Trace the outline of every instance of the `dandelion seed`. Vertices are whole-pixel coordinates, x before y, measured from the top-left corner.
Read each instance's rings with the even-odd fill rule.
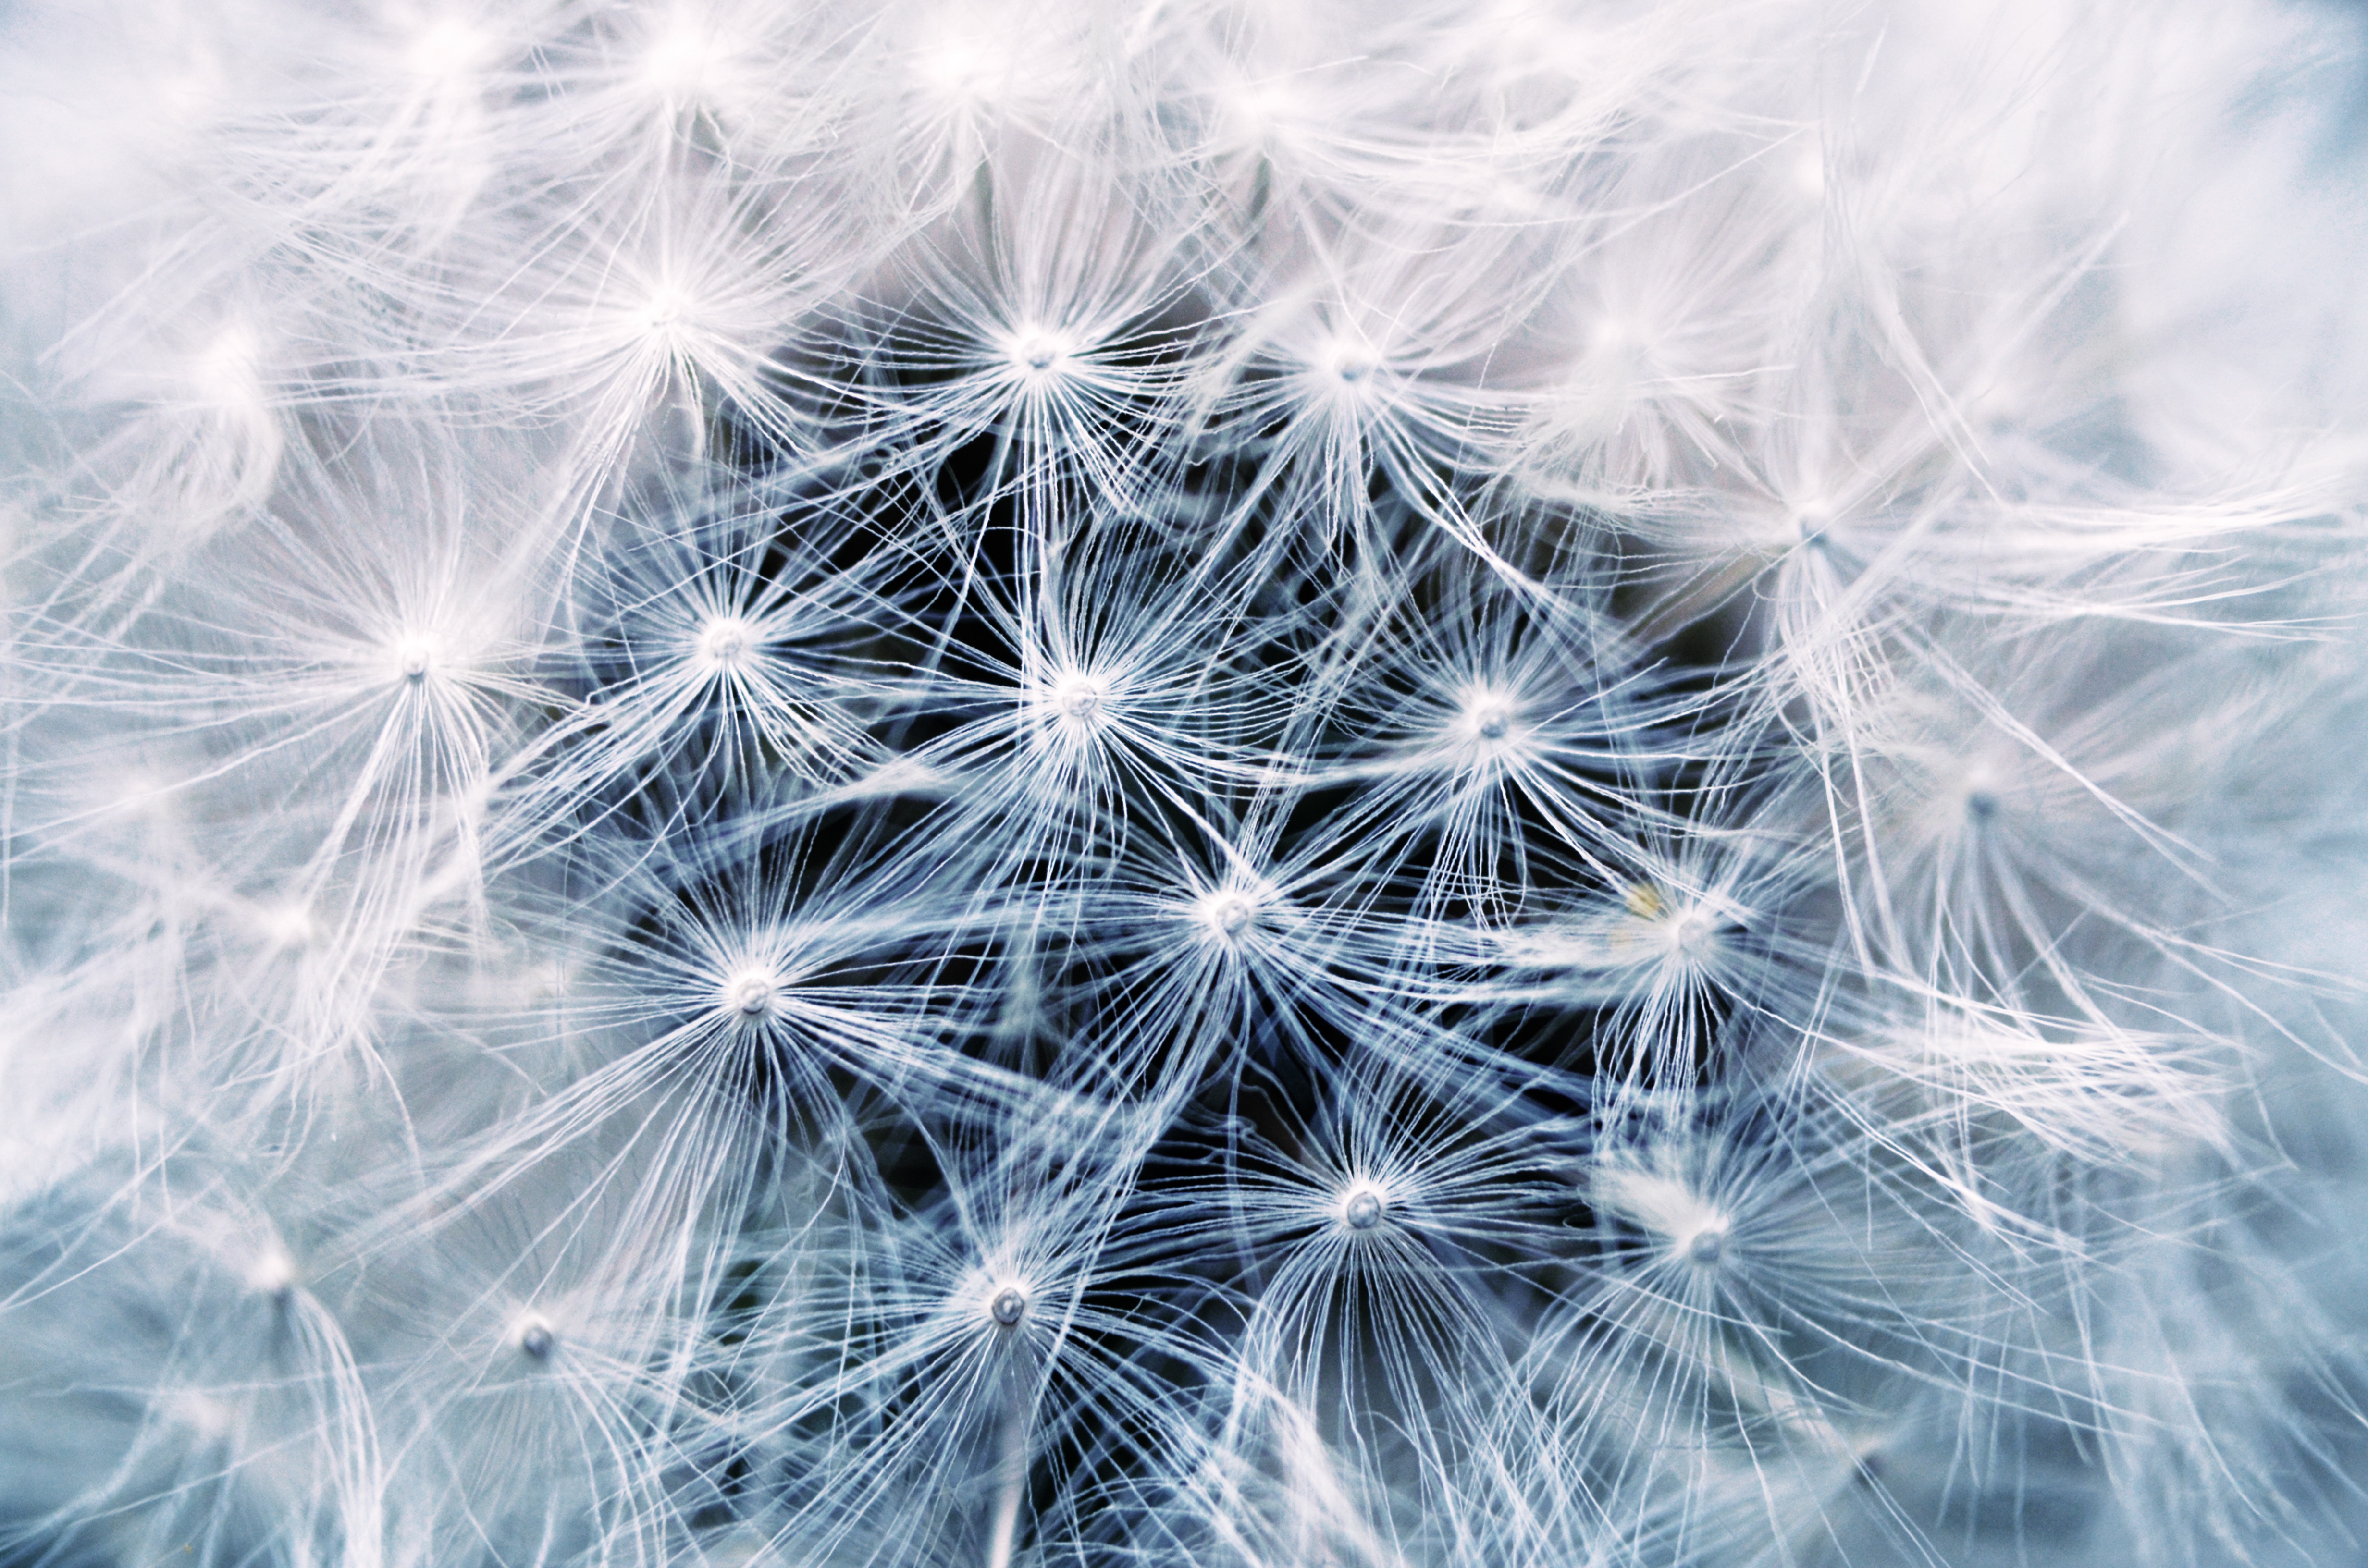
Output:
[[[1109,722],[1110,686],[1104,680],[1078,672],[1064,673],[1042,690],[1039,701],[1051,709],[1064,731],[1080,735],[1091,733]]]
[[[2361,1489],[2360,1087],[2362,450],[2352,16],[2271,0],[1607,6],[1103,5],[239,4],[11,7],[5,40],[9,345],[0,903],[0,1561],[245,1563],[1540,1564],[2352,1561]]]
[[[300,900],[266,906],[255,915],[256,926],[268,946],[276,950],[290,950],[309,948],[320,941],[323,934],[320,924],[310,903]]]
[[[1807,500],[1797,504],[1793,510],[1793,527],[1797,542],[1804,548],[1822,550],[1827,546],[1828,532],[1835,520],[1836,513],[1831,504],[1819,500]]]
[[[188,370],[188,391],[200,406],[224,415],[255,415],[268,408],[268,388],[263,378],[263,345],[259,335],[248,322],[233,321],[217,333],[211,343],[191,361]]]
[[[295,1290],[298,1278],[296,1263],[283,1247],[270,1246],[258,1256],[247,1273],[247,1282],[256,1292],[279,1301],[286,1301]]]
[[[1342,383],[1352,387],[1362,381],[1377,369],[1379,361],[1370,348],[1360,344],[1344,341],[1329,350],[1323,358],[1324,367]]]
[[[1027,372],[1046,373],[1064,368],[1074,349],[1064,338],[1050,333],[1030,331],[1014,335],[1010,351],[1014,364]]]
[[[736,40],[724,30],[689,9],[677,10],[648,33],[640,60],[639,81],[645,90],[669,103],[696,97],[711,88],[737,53]]]
[[[549,1360],[556,1346],[557,1340],[555,1332],[548,1321],[536,1314],[529,1314],[518,1321],[512,1335],[520,1353],[531,1360],[540,1363]]]
[[[1203,895],[1192,905],[1192,918],[1207,932],[1229,945],[1242,940],[1258,923],[1262,909],[1258,902],[1242,890],[1221,887]]]
[[[423,683],[435,665],[435,646],[428,639],[412,636],[400,642],[395,648],[396,667],[404,680],[415,685]]]
[[[407,66],[418,76],[448,92],[469,85],[491,64],[499,46],[494,35],[460,18],[448,17],[432,21],[412,42],[403,56]]]
[[[654,289],[643,302],[629,313],[626,319],[631,330],[637,335],[654,342],[666,343],[676,339],[687,325],[692,302],[683,290],[670,284]]]
[[[1515,735],[1519,711],[1515,699],[1508,694],[1484,687],[1476,687],[1467,691],[1453,723],[1453,732],[1486,753],[1505,746]]]
[[[1827,179],[1826,153],[1822,144],[1813,141],[1792,164],[1792,176],[1793,183],[1804,198],[1813,201],[1821,200],[1827,192]]]
[[[744,1018],[752,1021],[764,1019],[773,1013],[780,996],[780,985],[778,976],[767,970],[753,969],[737,971],[726,981],[722,992],[723,1005]]]
[[[735,615],[712,618],[700,629],[695,645],[695,657],[719,673],[727,673],[740,666],[749,655],[757,641],[757,630],[745,619]]]

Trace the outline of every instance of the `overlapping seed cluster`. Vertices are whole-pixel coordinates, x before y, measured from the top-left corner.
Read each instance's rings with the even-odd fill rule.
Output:
[[[222,2],[25,15],[9,55],[29,158],[1,285],[17,326],[8,548],[0,1210],[0,1561],[27,1563],[1465,1565],[2343,1561],[2362,1443],[2356,779],[2361,510],[2359,302],[2216,237],[2271,213],[2305,257],[2341,238],[2308,72],[2348,58],[2334,21],[2244,6],[1461,6],[556,4],[284,9]]]

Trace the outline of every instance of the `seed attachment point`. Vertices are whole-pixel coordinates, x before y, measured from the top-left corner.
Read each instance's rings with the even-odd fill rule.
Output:
[[[706,622],[700,631],[696,643],[696,655],[700,661],[718,671],[733,669],[744,664],[757,641],[755,629],[745,619],[737,616],[718,616]]]
[[[1369,380],[1379,366],[1378,357],[1363,343],[1352,340],[1342,340],[1330,346],[1321,356],[1321,362],[1345,389],[1355,389]]]
[[[1190,915],[1205,934],[1229,947],[1240,944],[1257,925],[1263,911],[1258,898],[1238,888],[1221,888],[1195,900]]]
[[[1376,1187],[1370,1185],[1361,1185],[1349,1190],[1341,1203],[1339,1213],[1341,1222],[1351,1231],[1369,1232],[1377,1229],[1386,1216],[1388,1205],[1383,1194]]]
[[[1492,751],[1505,744],[1514,735],[1519,710],[1513,699],[1503,691],[1484,687],[1475,687],[1466,692],[1453,726],[1453,733],[1461,735],[1467,744]]]
[[[520,1353],[530,1360],[543,1362],[549,1359],[557,1346],[557,1335],[548,1322],[538,1314],[530,1314],[520,1321],[516,1333],[516,1343]]]
[[[1040,690],[1038,700],[1062,726],[1076,732],[1088,732],[1099,729],[1109,721],[1110,693],[1107,682],[1082,673],[1074,672],[1061,675]]]
[[[1802,503],[1793,512],[1793,522],[1798,543],[1804,548],[1822,550],[1827,546],[1827,533],[1835,519],[1835,511],[1831,505],[1822,500],[1812,499]]]
[[[415,686],[423,684],[435,664],[435,648],[426,637],[409,636],[400,641],[393,650],[396,670],[404,681]]]
[[[992,1297],[988,1309],[989,1316],[996,1325],[1008,1329],[1017,1326],[1026,1315],[1030,1303],[1026,1291],[1015,1285],[1006,1285]]]
[[[749,1021],[760,1020],[773,1012],[779,1001],[780,983],[779,977],[768,970],[750,969],[735,972],[727,979],[722,990],[721,1001],[724,1008]]]
[[[1070,342],[1053,333],[1031,329],[1016,335],[1008,347],[1009,359],[1016,368],[1032,374],[1041,374],[1064,369],[1073,351]]]
[[[1722,1261],[1726,1247],[1727,1231],[1724,1225],[1713,1224],[1697,1231],[1684,1244],[1683,1253],[1686,1259],[1695,1266],[1705,1269],[1714,1267]]]

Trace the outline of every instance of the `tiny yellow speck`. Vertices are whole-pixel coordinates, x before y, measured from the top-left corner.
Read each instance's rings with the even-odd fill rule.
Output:
[[[1639,919],[1656,919],[1667,912],[1667,905],[1661,892],[1651,884],[1639,883],[1632,886],[1626,892],[1623,901],[1626,909]]]

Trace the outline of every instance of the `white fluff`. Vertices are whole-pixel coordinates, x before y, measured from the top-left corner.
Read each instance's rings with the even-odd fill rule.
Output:
[[[2368,1519],[2362,711],[2368,449],[2358,17],[2296,0],[1309,4],[117,0],[14,6],[0,28],[0,299],[9,477],[0,502],[0,1562],[31,1563],[1375,1567],[2352,1562]]]

